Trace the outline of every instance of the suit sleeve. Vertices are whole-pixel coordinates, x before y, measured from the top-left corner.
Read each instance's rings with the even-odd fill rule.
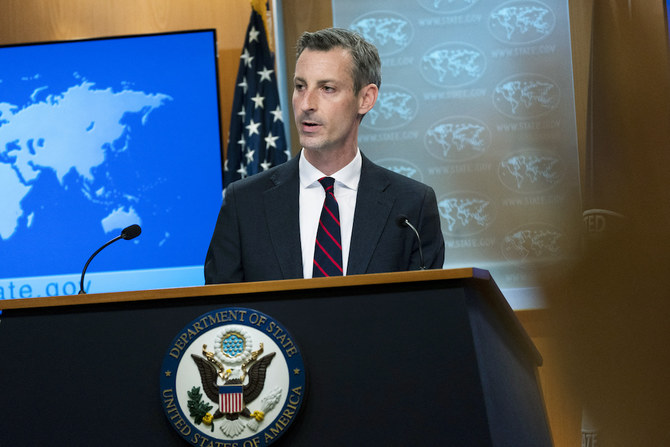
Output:
[[[426,187],[421,213],[419,231],[422,241],[422,247],[425,264],[428,269],[439,269],[443,268],[445,253],[445,249],[444,240],[441,228],[441,222],[434,190],[430,187]]]
[[[205,284],[241,282],[244,278],[239,232],[239,221],[236,209],[235,184],[231,184],[227,188],[206,257],[204,268]]]

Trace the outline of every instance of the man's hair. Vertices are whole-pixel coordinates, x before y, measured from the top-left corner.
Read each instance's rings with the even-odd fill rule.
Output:
[[[376,47],[358,34],[350,30],[339,28],[329,28],[314,32],[304,32],[297,41],[296,52],[296,61],[305,49],[317,51],[328,51],[334,48],[344,48],[352,55],[352,76],[354,84],[354,94],[358,93],[363,86],[374,83],[379,89],[381,85],[381,62]]]

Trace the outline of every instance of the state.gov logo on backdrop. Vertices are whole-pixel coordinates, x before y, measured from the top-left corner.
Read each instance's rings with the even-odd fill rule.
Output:
[[[210,445],[263,446],[270,445],[284,433],[296,418],[305,394],[305,371],[302,357],[291,335],[281,324],[263,313],[248,308],[226,308],[216,310],[201,316],[191,322],[178,333],[170,345],[162,365],[160,383],[163,408],[172,427],[188,442],[195,445]]]

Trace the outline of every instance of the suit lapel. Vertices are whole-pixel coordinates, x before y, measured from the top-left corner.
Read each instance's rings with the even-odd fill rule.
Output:
[[[358,190],[351,241],[349,258],[347,270],[348,275],[365,273],[381,235],[381,230],[385,226],[394,203],[394,199],[388,195],[386,191],[390,183],[383,169],[379,167],[363,156],[363,160]]]
[[[299,186],[298,163],[299,157],[295,157],[279,167],[271,178],[271,184],[263,195],[263,205],[266,212],[266,221],[274,251],[279,261],[281,271],[284,279],[303,278],[299,222]]]

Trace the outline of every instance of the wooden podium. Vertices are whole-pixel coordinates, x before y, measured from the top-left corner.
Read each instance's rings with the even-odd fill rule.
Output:
[[[272,445],[283,446],[550,446],[552,442],[536,371],[542,359],[487,271],[468,268],[313,279],[203,286],[199,287],[0,301],[0,380],[0,445],[104,446],[189,445],[169,423],[163,411],[159,389],[160,365],[173,338],[189,321],[214,310],[233,306],[255,309],[279,321],[292,334],[304,358],[308,386],[301,411],[288,431]]]

